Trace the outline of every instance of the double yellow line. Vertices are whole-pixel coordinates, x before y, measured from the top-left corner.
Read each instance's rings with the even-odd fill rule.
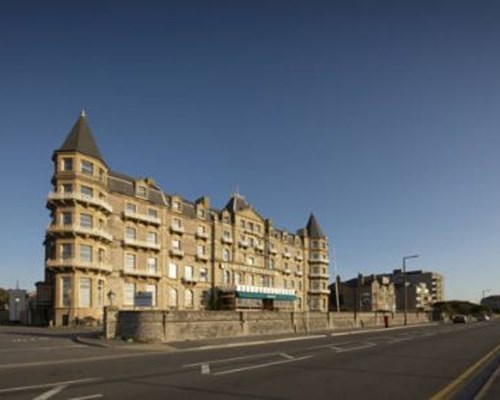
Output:
[[[496,355],[496,353],[500,351],[500,343],[494,349],[489,352],[478,361],[461,374],[453,381],[430,398],[433,400],[440,400],[449,399],[453,397],[461,389],[461,385],[467,382],[476,372]]]

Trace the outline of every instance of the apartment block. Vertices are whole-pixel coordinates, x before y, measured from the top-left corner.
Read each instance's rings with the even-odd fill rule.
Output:
[[[135,178],[112,170],[100,153],[88,124],[87,117],[82,113],[59,149],[55,150],[52,159],[54,166],[47,206],[51,219],[45,238],[45,279],[36,286],[44,292],[44,300],[48,308],[47,317],[57,325],[64,325],[87,318],[101,320],[104,307],[110,305],[125,309],[138,307],[137,299],[140,294],[149,293],[152,309],[199,310],[206,309],[328,311],[328,240],[312,213],[306,226],[293,233],[273,226],[271,219],[263,217],[239,194],[233,194],[223,209],[212,208],[208,196],[191,201],[161,189],[152,178]]]
[[[438,302],[444,301],[444,276],[438,273],[419,270],[406,271],[406,280],[410,286],[421,287],[423,283],[429,292],[430,300],[431,304]],[[394,283],[402,287],[404,280],[404,275],[402,269],[395,269],[391,274],[387,274],[384,276],[389,276]]]

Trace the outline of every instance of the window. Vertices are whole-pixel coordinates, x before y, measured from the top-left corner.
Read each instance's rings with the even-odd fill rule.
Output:
[[[63,184],[62,187],[62,192],[65,193],[72,193],[73,191],[73,185],[71,184]]]
[[[127,239],[130,239],[135,240],[136,238],[136,229],[132,227],[126,227],[126,230],[125,235]]]
[[[92,247],[88,245],[80,245],[80,260],[86,262],[91,262],[92,260]]]
[[[181,250],[181,241],[178,239],[173,239],[172,242],[172,249],[177,250]]]
[[[293,280],[291,280],[290,284],[291,282],[291,288],[294,289],[295,289],[295,281]]]
[[[147,197],[147,190],[146,186],[140,185],[136,187],[136,194],[139,196],[143,197]]]
[[[197,254],[202,256],[205,255],[205,245],[197,245]]]
[[[248,257],[247,260],[247,264],[251,266],[253,266],[255,261],[253,257]]]
[[[83,160],[81,163],[81,172],[84,174],[89,175],[93,175],[94,171],[94,166],[91,162]]]
[[[224,232],[223,230],[223,237],[227,239],[231,239],[231,235],[230,231],[225,230]]]
[[[156,306],[156,294],[157,290],[156,285],[149,284],[145,286],[145,291],[151,293],[152,297],[152,305],[153,307]]]
[[[171,308],[176,308],[178,304],[178,299],[177,290],[174,288],[170,288],[169,290],[169,294],[168,303]]]
[[[85,186],[81,186],[81,194],[85,197],[93,197],[93,189],[91,187]]]
[[[301,290],[302,290],[302,281],[299,281],[298,284],[298,289]]]
[[[157,259],[158,258],[152,257],[148,257],[147,261],[148,271],[149,273],[156,274],[158,270]]]
[[[286,290],[288,287],[288,283],[286,279],[283,281],[283,286]]]
[[[125,255],[125,270],[127,271],[131,271],[135,270],[136,266],[136,256],[137,255],[128,253],[126,254]]]
[[[101,248],[99,249],[98,250],[98,263],[100,264],[104,263],[105,259],[105,250]]]
[[[203,282],[207,282],[208,280],[208,272],[206,268],[200,268],[199,273],[199,280]]]
[[[104,304],[104,281],[102,280],[98,280],[97,287],[97,302],[98,306],[103,306]]]
[[[253,232],[254,226],[253,222],[249,222],[248,224],[248,228],[251,232],[252,230]]]
[[[312,242],[312,248],[316,249],[317,247],[318,249],[318,243],[316,240]]]
[[[93,220],[91,215],[87,214],[81,214],[80,217],[80,226],[84,228],[92,228],[93,224]]]
[[[135,213],[137,211],[137,207],[136,204],[130,203],[126,203],[125,209],[127,209],[125,210],[131,212]]]
[[[191,290],[186,290],[185,293],[185,307],[188,308],[192,308],[194,305],[194,300],[193,291]]]
[[[205,211],[202,209],[198,209],[197,212],[197,216],[200,218],[204,218],[205,216]]]
[[[181,203],[178,201],[173,201],[172,206],[173,210],[180,211],[181,207]]]
[[[124,283],[123,288],[123,304],[127,306],[133,306],[134,304],[135,290],[135,284],[133,283]]]
[[[62,307],[70,307],[71,303],[71,278],[69,277],[62,277],[61,280],[61,303]]]
[[[79,301],[80,307],[87,308],[91,307],[91,279],[89,278],[80,278],[79,297]]]
[[[68,225],[72,225],[72,213],[68,212],[63,212],[62,215],[62,224],[66,226]]]
[[[237,272],[235,272],[234,277],[234,284],[238,285],[242,283],[242,281],[241,274]]]
[[[223,283],[226,284],[230,284],[231,282],[231,275],[230,271],[226,270],[225,269],[223,276]]]
[[[274,259],[269,259],[268,265],[269,267],[269,269],[274,269],[275,267],[275,263]]]
[[[252,275],[248,275],[247,279],[248,285],[253,286],[255,283],[254,276]]]
[[[198,234],[203,235],[206,233],[206,227],[203,225],[199,225],[197,228],[197,230]]]
[[[156,244],[157,242],[157,233],[153,232],[148,232],[147,236],[147,240],[149,243],[153,243]]]
[[[174,279],[178,278],[177,277],[177,265],[174,263],[170,263],[169,266],[168,273],[168,277]]]
[[[250,237],[249,240],[249,245],[252,247],[256,246],[255,245],[255,241],[253,237]]]
[[[72,257],[72,244],[68,243],[63,243],[61,246],[61,251],[62,257],[64,260],[71,259]]]
[[[255,227],[256,232],[260,233],[261,231],[261,226],[258,224],[256,224]]]
[[[182,227],[182,221],[178,218],[173,218],[172,223],[172,227],[176,228],[177,229],[181,229]]]
[[[245,228],[246,224],[245,225],[245,220],[241,220],[240,222],[240,226],[241,228]]]
[[[319,258],[319,254],[315,253],[313,253],[312,256],[313,259],[317,260]]]
[[[223,249],[223,253],[222,255],[223,261],[228,262],[231,260],[231,254],[229,250],[227,249]]]
[[[99,168],[99,179],[102,181],[104,181],[105,175],[105,171],[101,168]]]
[[[148,208],[148,216],[155,218],[158,218],[158,210],[150,208]]]
[[[193,279],[193,267],[191,266],[185,266],[184,269],[184,278],[188,281],[192,281]]]
[[[62,170],[65,171],[72,171],[73,169],[73,159],[71,158],[63,158],[62,163]]]

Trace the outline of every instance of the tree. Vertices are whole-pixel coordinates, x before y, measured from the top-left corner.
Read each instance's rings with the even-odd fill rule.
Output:
[[[0,288],[0,310],[5,309],[8,302],[9,296],[8,291],[2,288]]]

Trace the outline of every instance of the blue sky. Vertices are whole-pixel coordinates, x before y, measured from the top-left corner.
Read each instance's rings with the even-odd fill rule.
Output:
[[[14,287],[17,279],[27,288],[43,278],[43,236],[49,220],[45,204],[50,185],[52,151],[61,145],[82,107],[87,108],[90,123],[104,158],[114,170],[137,176],[153,176],[165,191],[193,199],[207,194],[217,208],[223,206],[236,187],[259,212],[272,218],[275,225],[293,230],[304,226],[313,210],[327,236],[336,242],[338,270],[342,278],[391,270],[400,266],[402,256],[419,252],[420,259],[409,261],[409,268],[434,270],[445,274],[446,298],[478,300],[484,288],[500,294],[500,111],[500,3],[494,1],[244,1],[28,2],[23,0],[0,4],[0,171],[3,217],[0,232],[0,287]]]

